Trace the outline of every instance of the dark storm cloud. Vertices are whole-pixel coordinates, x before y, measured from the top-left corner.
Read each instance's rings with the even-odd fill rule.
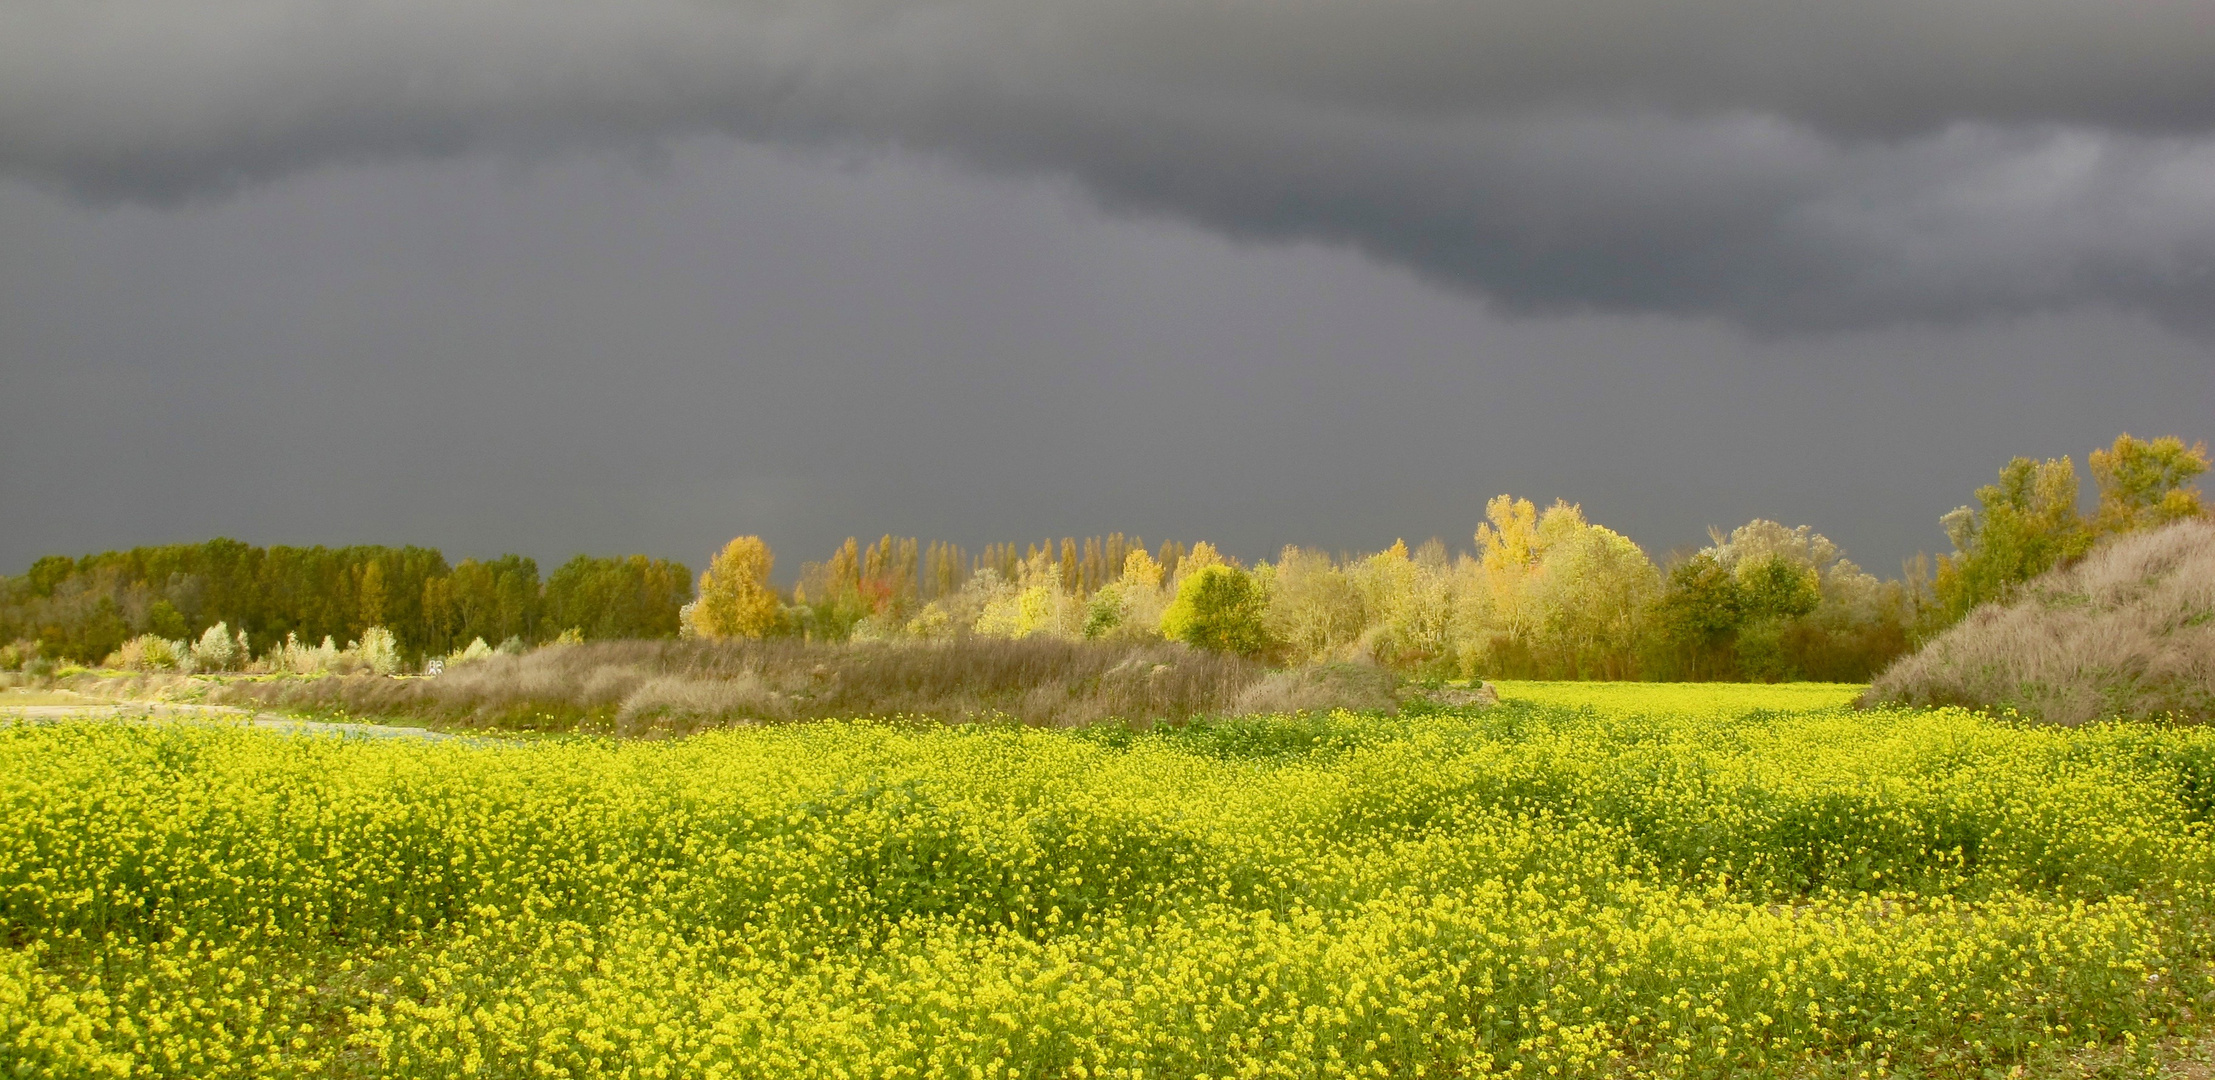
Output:
[[[1882,0],[1842,3],[1759,0],[1058,0],[735,0],[718,3],[246,0],[149,5],[71,0],[0,1],[0,168],[97,198],[163,200],[200,195],[326,163],[495,150],[532,155],[584,144],[652,150],[696,131],[783,142],[887,145],[945,154],[986,168],[1070,175],[1111,206],[1178,217],[1245,238],[1338,242],[1527,311],[1662,311],[1785,329],[1973,316],[2099,303],[2146,309],[2182,324],[2215,307],[2215,12],[2207,0],[2114,4],[2097,0]]]

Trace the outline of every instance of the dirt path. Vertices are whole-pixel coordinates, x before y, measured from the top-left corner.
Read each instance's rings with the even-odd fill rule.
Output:
[[[109,720],[124,722],[245,722],[259,728],[291,734],[329,734],[373,738],[453,739],[458,736],[417,728],[368,724],[307,721],[228,706],[135,702],[117,703],[91,702],[11,704],[6,695],[0,695],[0,721],[49,722],[74,719]]]

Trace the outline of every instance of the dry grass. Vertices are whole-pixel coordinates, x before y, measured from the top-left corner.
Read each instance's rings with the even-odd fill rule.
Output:
[[[952,722],[1003,717],[1038,726],[1075,726],[1113,719],[1141,724],[1244,711],[1392,707],[1393,677],[1377,668],[1298,678],[1273,677],[1256,663],[1173,645],[971,639],[944,643],[600,642],[544,648],[522,656],[496,656],[460,666],[434,678],[395,679],[367,676],[222,681],[209,687],[207,701],[295,710],[423,720],[443,726],[551,730],[602,730],[631,735],[681,733],[730,724],[849,717],[925,717]],[[152,686],[103,684],[103,689],[137,695]]]
[[[2125,535],[2099,548],[2078,563],[2035,579],[2013,603],[1983,605],[1919,652],[1891,666],[1871,687],[1864,701],[1918,705],[1961,705],[1990,710],[2008,710],[2049,723],[2072,724],[2113,717],[2171,717],[2201,721],[2215,719],[2215,523],[2190,520],[2152,532]]]

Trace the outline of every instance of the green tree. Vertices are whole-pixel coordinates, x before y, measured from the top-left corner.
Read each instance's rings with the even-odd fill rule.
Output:
[[[1744,614],[1750,618],[1795,618],[1813,613],[1821,603],[1820,577],[1816,570],[1780,555],[1770,555],[1741,566],[1736,575],[1742,590]]]
[[[365,630],[371,627],[383,627],[386,620],[386,592],[383,568],[377,561],[371,561],[362,567],[358,592],[359,612],[359,621]]]
[[[1664,650],[1669,673],[1694,681],[1724,679],[1735,671],[1734,644],[1745,615],[1745,595],[1738,579],[1713,553],[1703,552],[1671,568],[1652,617],[1653,632]]]
[[[1927,629],[1934,632],[1959,620],[1979,604],[2009,596],[2017,585],[2089,549],[2095,535],[2077,509],[2080,486],[2072,459],[2065,457],[2040,461],[2018,456],[1999,472],[1998,481],[1975,492],[1980,509],[1960,507],[1941,518],[1956,551],[1939,559],[1933,587],[1937,602],[1932,611],[1938,624]]]
[[[1740,676],[1757,681],[1786,681],[1805,677],[1800,661],[1806,652],[1810,628],[1803,618],[1815,612],[1821,603],[1820,577],[1815,570],[1783,554],[1773,554],[1739,566],[1738,575],[1744,600],[1744,619],[1738,629],[1734,646]]]
[[[146,630],[167,640],[180,640],[189,637],[187,622],[176,606],[167,598],[155,600],[149,611]]]
[[[692,597],[692,576],[684,564],[635,555],[607,558],[579,555],[558,568],[545,582],[541,611],[542,640],[573,630],[584,639],[667,638],[679,635],[681,607]]]
[[[1163,636],[1201,648],[1247,656],[1260,656],[1270,644],[1264,626],[1264,598],[1249,574],[1227,564],[1216,563],[1191,571],[1178,586],[1175,597],[1163,615],[1161,625]]]

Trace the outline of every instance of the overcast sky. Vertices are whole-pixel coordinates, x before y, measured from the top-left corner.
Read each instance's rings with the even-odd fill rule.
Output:
[[[1570,499],[1660,555],[1758,515],[1816,527],[1878,572],[1945,541],[1935,521],[2013,454],[2077,455],[2122,431],[2215,438],[2215,0],[1485,0],[175,0],[0,0],[0,573],[41,555],[229,535],[259,543],[419,542],[460,555],[646,551],[698,564],[731,534],[765,534],[788,573],[850,533],[987,541],[1120,531],[1218,542],[1251,558],[1289,542],[1362,549],[1436,534],[1464,547],[1491,494]]]

